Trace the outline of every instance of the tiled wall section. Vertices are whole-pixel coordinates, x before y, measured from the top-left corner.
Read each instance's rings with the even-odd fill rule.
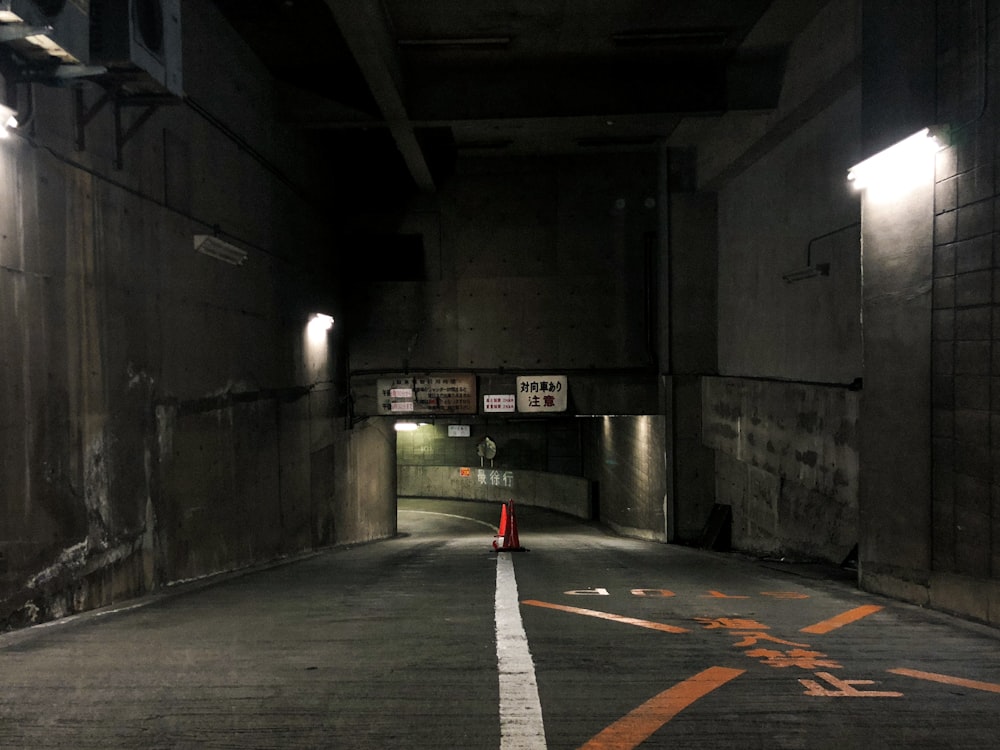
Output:
[[[998,229],[997,150],[996,86],[1000,58],[1000,7],[997,3],[942,3],[939,12],[939,119],[951,125],[951,146],[938,155],[936,177],[933,300],[933,565],[936,572],[1000,578],[1000,262],[996,238]]]

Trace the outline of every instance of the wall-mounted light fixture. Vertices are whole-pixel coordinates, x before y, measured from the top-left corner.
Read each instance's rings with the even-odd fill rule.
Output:
[[[10,130],[14,129],[18,127],[18,121],[16,115],[16,111],[6,105],[0,104],[0,139],[4,139],[10,137]]]
[[[194,239],[194,249],[200,253],[233,265],[243,265],[248,255],[246,251],[213,235],[195,234]]]
[[[851,167],[848,172],[848,178],[857,190],[868,190],[873,197],[886,198],[900,194],[929,174],[933,176],[933,156],[948,145],[945,129],[941,128],[925,128]]]
[[[307,326],[307,333],[310,341],[314,343],[325,342],[327,332],[333,327],[334,319],[332,316],[321,313],[314,313],[311,317]]]
[[[827,239],[853,228],[860,227],[860,222],[852,222],[852,223],[811,238],[807,244],[806,253],[806,266],[789,271],[781,276],[786,283],[792,283],[820,276],[826,277],[830,275],[831,265],[830,261],[822,262],[816,262],[812,261],[814,245],[819,242]]]
[[[830,263],[827,262],[808,265],[804,267],[783,274],[782,278],[787,283],[791,283],[819,276],[829,276],[830,272]]]
[[[394,429],[398,432],[408,432],[415,431],[420,427],[416,422],[408,421],[398,421],[394,423]]]

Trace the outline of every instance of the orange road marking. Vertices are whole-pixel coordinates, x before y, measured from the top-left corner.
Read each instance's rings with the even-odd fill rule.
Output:
[[[750,597],[743,595],[728,595],[718,591],[713,590],[709,590],[708,595],[704,595],[700,598],[709,598],[732,599],[747,599]]]
[[[603,730],[582,746],[579,750],[630,750],[643,742],[680,712],[701,698],[742,674],[746,670],[712,667],[685,680],[655,696]]]
[[[815,634],[825,634],[861,619],[882,610],[883,606],[873,605],[866,605],[849,610],[829,619],[801,629],[800,632]]]
[[[937,682],[945,684],[964,687],[984,691],[1000,693],[1000,684],[988,683],[945,675],[902,668],[886,670],[894,674],[912,677],[918,679]]]
[[[533,600],[524,600],[521,604],[551,609],[608,620],[671,633],[689,633],[688,629],[661,623],[644,620],[593,610]]]

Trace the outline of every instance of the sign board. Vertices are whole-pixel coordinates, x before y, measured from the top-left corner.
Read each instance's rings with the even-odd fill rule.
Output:
[[[516,398],[515,394],[491,394],[483,396],[483,412],[516,412]]]
[[[448,425],[448,437],[470,437],[471,433],[471,429],[470,425]]]
[[[378,378],[377,383],[378,414],[389,415],[401,413],[424,414],[477,414],[475,375],[458,373],[417,376],[402,376],[394,378]]]
[[[566,375],[534,375],[532,376],[517,376],[516,381],[516,395],[517,411],[533,413],[544,412],[565,412],[568,404],[568,384]]]

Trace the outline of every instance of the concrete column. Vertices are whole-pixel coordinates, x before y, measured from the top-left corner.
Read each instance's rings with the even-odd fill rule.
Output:
[[[860,414],[861,434],[859,514],[859,557],[861,586],[910,599],[921,599],[931,561],[931,295],[933,232],[933,156],[922,154],[928,166],[905,191],[882,197],[870,187],[862,201],[862,318],[864,361],[864,389]]]

